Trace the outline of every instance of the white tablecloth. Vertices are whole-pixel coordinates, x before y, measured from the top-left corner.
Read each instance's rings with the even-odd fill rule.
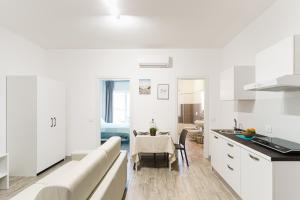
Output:
[[[169,166],[171,170],[171,165],[176,159],[175,151],[175,147],[173,143],[172,138],[170,135],[158,135],[154,136],[146,135],[137,135],[134,139],[132,149],[132,160],[136,163],[136,167],[139,163],[139,158],[138,154],[141,153],[168,153],[169,155]]]

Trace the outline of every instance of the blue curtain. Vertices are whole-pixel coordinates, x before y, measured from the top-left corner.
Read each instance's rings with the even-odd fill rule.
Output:
[[[106,92],[105,101],[105,122],[110,123],[114,122],[113,121],[113,95],[114,85],[114,81],[105,81]]]

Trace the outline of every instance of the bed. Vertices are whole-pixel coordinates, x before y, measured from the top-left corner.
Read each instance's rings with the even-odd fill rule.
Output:
[[[129,141],[130,129],[129,123],[107,123],[103,120],[101,120],[101,133],[100,138],[101,136],[101,141],[105,141],[111,137],[114,136],[120,136],[123,142],[124,141]]]

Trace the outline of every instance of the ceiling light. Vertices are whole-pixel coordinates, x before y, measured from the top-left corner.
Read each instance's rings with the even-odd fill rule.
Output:
[[[115,17],[116,19],[120,19],[120,11],[117,5],[117,0],[104,0],[105,3],[111,15]]]

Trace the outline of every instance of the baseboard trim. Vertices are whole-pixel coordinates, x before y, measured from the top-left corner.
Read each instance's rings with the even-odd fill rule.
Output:
[[[63,159],[57,162],[45,169],[38,173],[37,172],[37,176],[38,176],[51,168],[60,163],[64,161],[66,159]]]

